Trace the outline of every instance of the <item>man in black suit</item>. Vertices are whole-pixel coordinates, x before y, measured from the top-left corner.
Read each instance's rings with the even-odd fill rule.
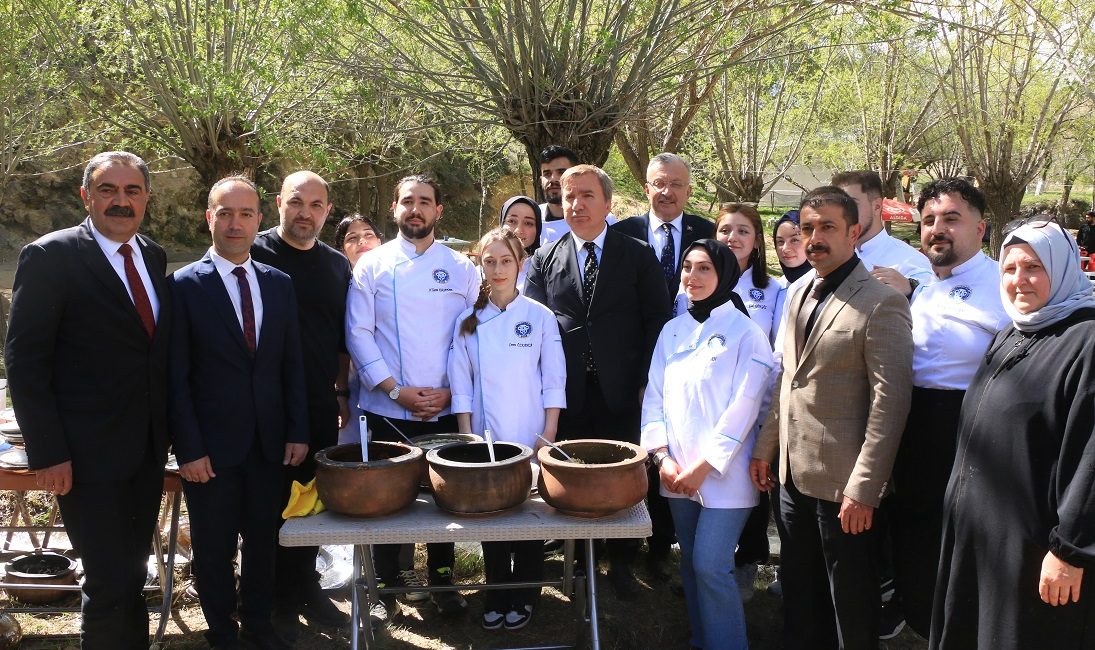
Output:
[[[202,609],[208,625],[207,639],[213,648],[239,648],[241,640],[264,650],[291,647],[275,634],[271,619],[274,591],[275,554],[281,509],[286,505],[282,485],[285,465],[299,466],[308,451],[307,410],[296,297],[288,275],[251,259],[250,253],[261,219],[257,189],[250,180],[237,176],[219,180],[210,190],[206,217],[214,244],[202,259],[175,272],[170,282],[175,303],[169,373],[171,431],[189,510],[194,557],[193,568]],[[243,543],[237,626],[237,598],[232,564],[240,535]]]
[[[647,213],[622,220],[611,226],[616,230],[650,244],[659,263],[670,297],[676,296],[680,283],[681,252],[698,239],[714,238],[714,224],[706,218],[684,212],[687,201],[691,194],[690,167],[684,159],[672,153],[662,153],[653,157],[648,164],[644,191],[649,201],[650,208]]]
[[[148,614],[142,591],[160,499],[167,448],[166,409],[166,361],[171,306],[165,277],[166,255],[158,245],[137,232],[143,220],[150,190],[148,166],[138,157],[124,151],[97,154],[86,166],[80,193],[89,216],[82,224],[48,234],[23,248],[16,273],[5,357],[9,387],[28,456],[29,468],[37,472],[37,486],[57,495],[67,534],[83,563],[85,578],[82,590],[81,648],[148,648]]]
[[[553,309],[560,324],[567,369],[567,407],[559,421],[559,439],[602,438],[638,443],[642,394],[653,349],[661,329],[670,316],[670,304],[664,277],[648,245],[608,228],[606,218],[611,208],[613,182],[603,170],[591,165],[578,165],[567,170],[562,177],[563,211],[571,232],[552,244],[536,250],[526,282],[526,295]],[[610,579],[619,596],[626,598],[634,594],[634,579],[629,566],[637,548],[632,540],[611,540],[607,548],[611,564]]]
[[[671,300],[677,295],[680,284],[681,252],[698,239],[714,238],[714,224],[706,218],[683,211],[692,192],[689,164],[680,156],[670,153],[660,153],[652,158],[648,164],[644,189],[650,208],[647,213],[619,221],[612,228],[650,244],[657,259]],[[675,536],[675,530],[666,498],[660,494],[658,470],[653,465],[648,470],[649,487],[647,503],[652,522],[652,534],[648,541],[647,568],[652,575],[664,580],[670,577],[666,564]]]

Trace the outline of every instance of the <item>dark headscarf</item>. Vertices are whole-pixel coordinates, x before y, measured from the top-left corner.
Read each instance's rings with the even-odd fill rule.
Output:
[[[796,267],[790,267],[783,263],[782,259],[778,259],[778,254],[777,257],[785,278],[789,284],[794,282],[807,273],[812,267],[808,260]],[[786,222],[792,223],[797,227],[800,223],[800,214],[799,210],[790,210],[782,215],[780,219],[774,224],[772,232],[773,240],[774,245],[777,231],[782,224]]]
[[[536,233],[533,244],[525,249],[526,253],[531,256],[539,246],[542,232],[542,217],[539,205],[532,199],[526,196],[518,195],[507,200],[503,205],[500,212],[499,221],[499,226],[504,227],[505,218],[511,207],[517,203],[523,203],[531,207],[535,216],[536,222]]]
[[[716,287],[713,293],[705,299],[694,302],[689,300],[687,309],[694,319],[701,323],[706,321],[710,315],[711,311],[732,300],[735,295],[733,290],[741,274],[740,266],[733,253],[726,244],[714,239],[700,239],[688,246],[682,253],[682,261],[691,250],[698,248],[703,249],[709,256],[713,264],[718,280]]]

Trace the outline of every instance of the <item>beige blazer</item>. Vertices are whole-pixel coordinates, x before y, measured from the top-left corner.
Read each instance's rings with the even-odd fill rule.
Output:
[[[778,453],[780,483],[785,483],[789,468],[797,489],[805,495],[838,503],[845,496],[876,508],[886,492],[911,401],[913,348],[910,311],[906,298],[873,278],[860,263],[825,303],[799,356],[796,325],[809,282],[787,298],[789,307],[785,325],[782,367],[768,415],[754,449],[753,457],[773,463]]]

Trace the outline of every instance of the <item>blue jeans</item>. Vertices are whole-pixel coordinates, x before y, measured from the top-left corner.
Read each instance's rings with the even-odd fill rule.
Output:
[[[704,507],[692,500],[683,498],[669,498],[669,503],[681,550],[680,571],[692,633],[691,645],[708,650],[730,649],[735,650],[748,648],[743,608],[734,574],[734,553],[738,540],[752,509],[748,508],[720,509]]]

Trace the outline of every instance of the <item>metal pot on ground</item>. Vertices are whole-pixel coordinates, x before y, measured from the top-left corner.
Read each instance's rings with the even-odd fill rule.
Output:
[[[37,552],[20,556],[7,563],[4,583],[47,585],[77,585],[75,571],[77,565],[75,561],[61,554],[49,552]],[[65,597],[68,591],[59,589],[6,588],[9,595],[25,603],[42,605],[53,603]]]

